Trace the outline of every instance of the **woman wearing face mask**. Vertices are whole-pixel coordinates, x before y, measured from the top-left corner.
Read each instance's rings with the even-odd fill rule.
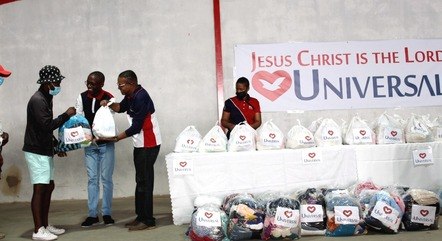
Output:
[[[76,109],[70,106],[65,112],[54,119],[53,116],[53,97],[61,91],[60,85],[63,78],[65,77],[60,74],[60,70],[56,66],[47,65],[40,70],[39,74],[40,78],[37,82],[40,86],[30,99],[27,106],[27,121],[25,133],[23,150],[30,175],[30,179],[33,186],[33,193],[31,203],[31,207],[34,223],[34,230],[32,235],[32,239],[37,240],[53,240],[57,239],[58,235],[63,234],[65,230],[53,226],[48,223],[48,217],[52,191],[55,189],[54,178],[54,163],[53,158],[54,154],[61,156],[66,156],[66,153],[54,153],[53,138],[53,131],[61,126],[72,116],[76,114]]]
[[[240,77],[236,83],[236,96],[232,97],[225,101],[225,103],[222,115],[221,122],[222,126],[228,129],[227,136],[229,139],[231,130],[238,124],[244,121],[246,121],[252,128],[257,129],[261,124],[261,112],[259,102],[257,99],[253,98],[248,95],[249,85],[250,85],[248,79],[244,77]]]

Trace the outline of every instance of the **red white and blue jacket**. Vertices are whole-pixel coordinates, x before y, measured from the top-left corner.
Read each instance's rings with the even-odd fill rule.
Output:
[[[145,89],[139,85],[131,96],[125,96],[123,100],[120,103],[120,108],[119,113],[126,112],[130,126],[125,132],[127,136],[132,136],[133,140],[133,144],[135,148],[155,147],[161,144],[161,137],[159,125],[156,117],[154,103]]]

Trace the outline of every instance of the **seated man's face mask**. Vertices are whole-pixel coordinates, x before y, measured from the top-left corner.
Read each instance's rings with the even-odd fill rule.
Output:
[[[4,81],[4,77],[1,77],[0,75],[0,87],[2,85]]]

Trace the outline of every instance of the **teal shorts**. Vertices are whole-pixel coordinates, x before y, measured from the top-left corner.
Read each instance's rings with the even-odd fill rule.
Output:
[[[53,181],[54,173],[54,164],[53,157],[41,155],[33,153],[25,152],[25,158],[27,163],[30,176],[31,183],[34,184],[49,184],[52,179]]]

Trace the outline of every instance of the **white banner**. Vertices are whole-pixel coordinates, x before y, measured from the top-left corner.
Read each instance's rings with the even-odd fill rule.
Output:
[[[425,106],[440,105],[442,98],[442,83],[440,74],[442,70],[442,40],[435,39],[431,40],[400,40],[345,42],[259,44],[235,46],[235,61],[234,76],[235,80],[242,76],[248,78],[251,84],[249,94],[259,100],[263,111],[319,110],[334,109],[383,108]]]

